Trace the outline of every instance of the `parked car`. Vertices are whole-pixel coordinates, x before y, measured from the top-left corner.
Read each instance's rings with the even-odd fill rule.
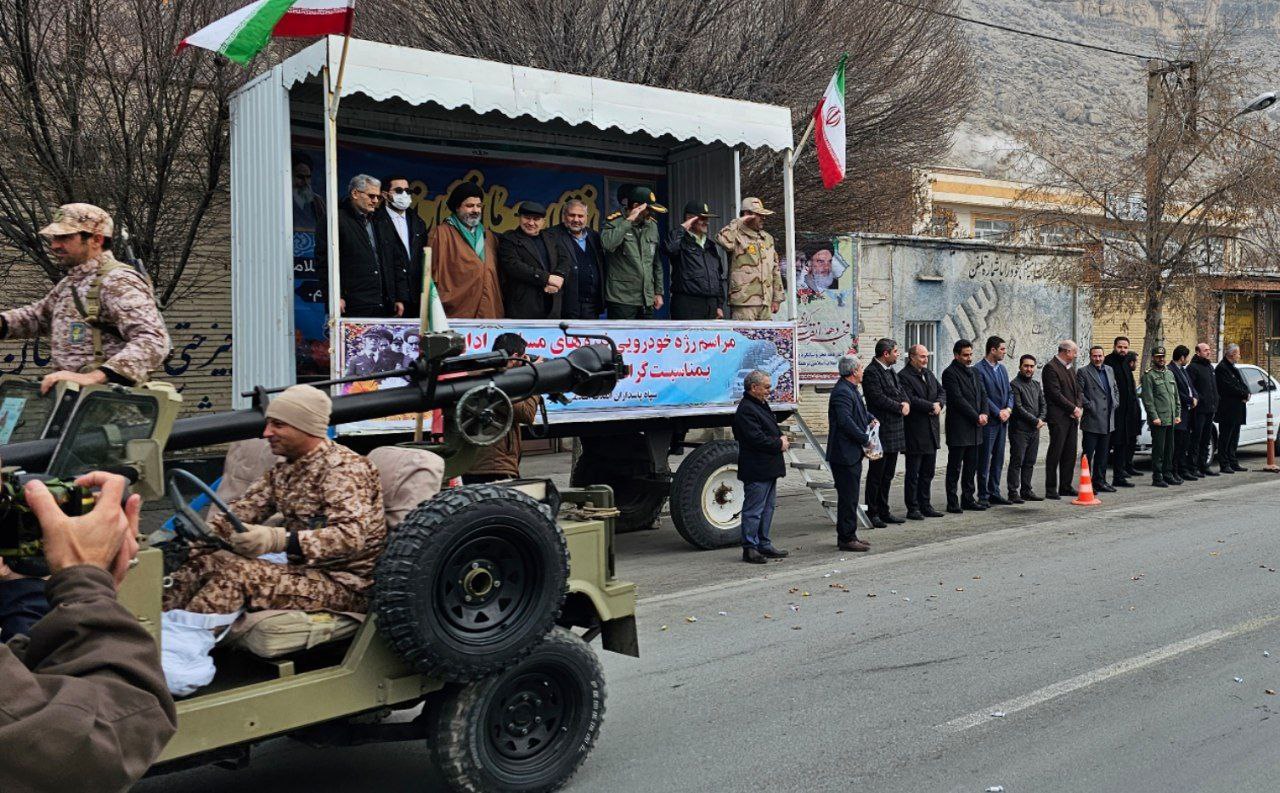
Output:
[[[1259,367],[1248,364],[1236,364],[1251,393],[1246,409],[1246,420],[1241,429],[1239,447],[1257,444],[1264,444],[1267,439],[1266,419],[1270,403],[1272,412],[1280,412],[1280,393],[1274,393],[1280,384]],[[1138,453],[1150,453],[1151,439],[1149,427],[1146,421],[1145,410],[1139,402],[1142,415],[1142,427],[1137,444]],[[1139,397],[1142,389],[1138,387]]]

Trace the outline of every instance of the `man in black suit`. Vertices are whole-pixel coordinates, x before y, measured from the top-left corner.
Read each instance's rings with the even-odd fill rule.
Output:
[[[339,307],[341,315],[353,317],[382,317],[403,316],[408,287],[401,269],[383,264],[377,226],[373,221],[381,198],[380,181],[366,174],[358,174],[349,181],[347,196],[338,204],[338,236],[340,296]],[[327,224],[321,224],[316,231],[316,266],[317,278],[322,292],[328,289]]]
[[[1220,474],[1210,468],[1210,446],[1212,439],[1212,425],[1219,403],[1216,379],[1211,349],[1207,343],[1201,342],[1196,345],[1196,352],[1187,368],[1187,372],[1198,395],[1199,401],[1193,412],[1189,454],[1196,471],[1202,476],[1215,477]]]
[[[1046,458],[1046,498],[1057,500],[1064,496],[1075,497],[1078,493],[1071,483],[1076,463],[1080,420],[1083,415],[1083,399],[1072,367],[1078,354],[1078,345],[1072,340],[1066,339],[1059,342],[1057,354],[1042,368],[1041,377],[1047,408],[1047,421],[1049,428],[1049,443]]]
[[[580,199],[569,199],[562,207],[560,224],[543,232],[544,237],[559,248],[561,258],[572,264],[572,274],[565,287],[562,302],[562,317],[566,319],[597,320],[605,310],[603,295],[605,256],[599,234],[588,226],[589,209]]]
[[[1198,393],[1187,369],[1188,361],[1190,357],[1190,349],[1184,345],[1179,345],[1173,350],[1172,362],[1169,367],[1174,376],[1180,403],[1180,422],[1174,426],[1174,456],[1172,469],[1174,479],[1189,480],[1194,481],[1199,479],[1198,467],[1193,462],[1194,455],[1190,453],[1193,437],[1194,412],[1198,404]]]
[[[946,404],[946,395],[944,389],[928,366],[930,351],[923,345],[917,344],[908,348],[908,364],[899,371],[898,377],[910,404],[911,411],[904,419],[906,466],[904,481],[904,499],[908,519],[915,520],[943,516],[930,503],[931,484],[936,468],[936,454],[940,447],[941,433],[939,417]]]
[[[728,311],[727,298],[727,275],[721,261],[718,247],[714,241],[708,238],[708,219],[717,217],[705,202],[691,201],[684,206],[684,221],[670,230],[660,245],[661,251],[668,257],[670,268],[671,307],[670,313],[672,320],[710,320],[725,319]]]
[[[1113,342],[1113,351],[1104,357],[1104,365],[1111,368],[1117,386],[1118,400],[1114,417],[1115,428],[1110,437],[1109,463],[1113,471],[1111,485],[1115,487],[1134,487],[1128,480],[1132,464],[1141,417],[1139,410],[1135,381],[1129,359],[1130,341],[1126,336],[1116,336]]]
[[[425,223],[412,208],[412,195],[407,177],[393,174],[382,181],[382,208],[374,212],[373,221],[376,228],[380,251],[380,257],[385,266],[397,270],[407,289],[402,298],[405,317],[418,317],[423,280],[423,252],[427,245],[428,230]]]
[[[828,408],[829,440],[827,454],[837,492],[837,532],[838,548],[843,551],[867,552],[871,545],[857,537],[857,514],[864,449],[869,442],[869,429],[877,423],[871,417],[857,388],[863,378],[863,368],[856,356],[846,355],[838,363],[838,372],[840,376],[830,396]]]
[[[776,502],[776,482],[787,474],[784,454],[789,448],[790,440],[781,429],[768,403],[772,383],[767,373],[754,369],[743,379],[744,395],[737,408],[732,423],[732,433],[739,446],[737,477],[743,484],[744,496],[741,517],[743,562],[762,565],[770,558],[785,558],[789,552],[775,548],[770,539],[770,530]]]
[[[561,319],[564,288],[571,275],[571,263],[562,257],[559,246],[548,242],[541,234],[547,210],[539,203],[524,200],[518,207],[520,227],[506,232],[499,236],[498,266],[505,316],[510,319]]]
[[[1227,345],[1224,355],[1215,370],[1215,379],[1219,400],[1216,416],[1219,431],[1218,450],[1220,469],[1222,473],[1244,472],[1249,469],[1239,465],[1237,450],[1241,428],[1246,419],[1246,408],[1251,392],[1236,366],[1240,358],[1240,347],[1233,343]]]
[[[888,524],[903,524],[905,520],[892,515],[889,508],[889,490],[895,471],[898,454],[905,449],[905,436],[903,420],[910,412],[910,404],[892,367],[897,362],[899,351],[896,341],[883,337],[875,344],[875,360],[866,368],[863,387],[870,413],[880,422],[880,439],[884,455],[869,464],[866,488],[866,501],[870,520],[875,528],[883,528]]]
[[[985,508],[976,501],[976,480],[980,450],[983,440],[983,428],[988,422],[984,387],[977,373],[972,367],[973,343],[966,339],[958,339],[953,346],[953,361],[944,372],[942,378],[947,404],[945,427],[948,455],[946,478],[947,512],[959,514],[965,509],[981,511]],[[957,485],[963,495],[962,499],[957,493]]]

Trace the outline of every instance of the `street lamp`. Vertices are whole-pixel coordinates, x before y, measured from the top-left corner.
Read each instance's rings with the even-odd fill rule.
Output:
[[[1239,117],[1250,113],[1264,111],[1275,105],[1278,99],[1277,91],[1268,91],[1258,95],[1234,116]]]

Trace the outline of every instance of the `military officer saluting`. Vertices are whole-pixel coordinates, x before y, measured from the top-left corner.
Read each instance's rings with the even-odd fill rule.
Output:
[[[67,381],[84,385],[110,382],[132,385],[146,381],[150,373],[158,368],[170,351],[170,339],[149,282],[134,268],[115,259],[110,250],[114,226],[110,215],[99,207],[81,202],[59,207],[51,223],[39,231],[67,273],[44,298],[32,304],[0,313],[0,338],[18,339],[45,335],[49,338],[54,372],[44,377],[41,387],[46,393],[56,382]]]
[[[653,213],[666,213],[667,209],[657,203],[656,197],[648,187],[634,185],[622,212],[614,213],[607,218],[600,235],[606,259],[605,298],[608,319],[651,319],[654,311],[662,307],[664,290],[662,266],[658,256],[659,232]]]
[[[765,209],[760,198],[749,197],[742,200],[740,215],[719,232],[716,240],[727,252],[730,260],[729,281],[729,301],[732,320],[770,320],[778,310],[783,299],[783,290],[777,252],[772,235],[763,230],[765,216],[775,214],[770,210]]]

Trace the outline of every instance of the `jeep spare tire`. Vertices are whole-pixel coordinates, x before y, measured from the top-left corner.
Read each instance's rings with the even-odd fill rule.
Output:
[[[497,485],[474,485],[444,491],[413,510],[391,534],[376,570],[372,601],[380,632],[404,660],[417,671],[461,682],[488,676],[508,668],[527,655],[555,627],[567,592],[568,554],[564,535],[539,502],[519,491]]]

